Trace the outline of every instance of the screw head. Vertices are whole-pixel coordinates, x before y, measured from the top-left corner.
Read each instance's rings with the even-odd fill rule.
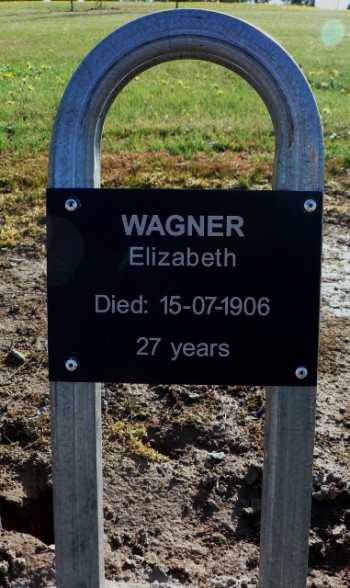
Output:
[[[317,202],[313,199],[306,199],[304,203],[304,210],[309,213],[315,212],[317,208]]]
[[[68,198],[65,203],[65,207],[68,212],[74,212],[80,208],[80,201],[74,198]]]
[[[295,370],[295,374],[298,379],[304,379],[307,377],[308,373],[308,371],[306,367],[300,366]]]
[[[66,370],[70,372],[75,372],[78,367],[78,361],[74,358],[71,357],[66,360],[65,365]]]

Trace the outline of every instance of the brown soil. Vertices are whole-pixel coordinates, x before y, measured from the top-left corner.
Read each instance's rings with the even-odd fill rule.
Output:
[[[256,586],[258,573],[264,414],[264,389],[229,386],[152,386],[119,384],[103,386],[104,499],[106,578],[123,582],[154,583],[203,587]],[[54,586],[54,544],[50,455],[50,424],[45,301],[45,260],[42,256],[6,251],[0,262],[0,392],[1,410],[0,433],[0,514],[2,527],[0,541],[0,586],[8,588],[38,588]],[[350,586],[350,480],[348,462],[350,439],[350,359],[349,292],[350,280],[349,195],[348,186],[333,185],[327,187],[318,404],[317,409],[314,472],[314,490],[311,515],[309,587],[338,587]],[[213,452],[224,453],[224,459],[214,459]]]

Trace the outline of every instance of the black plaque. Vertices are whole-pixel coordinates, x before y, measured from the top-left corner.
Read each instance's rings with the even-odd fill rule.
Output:
[[[81,381],[292,386],[316,384],[318,348],[322,208],[322,193],[278,191],[83,189],[49,189],[47,195],[48,227],[48,279],[49,377],[55,381]],[[306,368],[303,379],[296,377],[296,369]],[[70,357],[76,370],[68,370]]]

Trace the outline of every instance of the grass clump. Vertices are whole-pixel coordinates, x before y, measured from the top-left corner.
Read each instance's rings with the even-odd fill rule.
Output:
[[[111,440],[117,440],[123,442],[131,453],[135,454],[149,461],[163,462],[168,461],[168,457],[151,447],[150,443],[147,439],[147,430],[145,426],[140,424],[127,423],[123,421],[116,421],[109,426],[109,435]]]
[[[45,239],[45,192],[47,157],[39,154],[34,157],[22,158],[24,157],[6,154],[2,159],[2,164],[0,168],[0,247],[3,253],[9,250],[18,250],[25,251],[27,255],[42,255],[44,251]]]

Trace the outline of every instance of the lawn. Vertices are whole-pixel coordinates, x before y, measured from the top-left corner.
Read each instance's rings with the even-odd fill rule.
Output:
[[[214,186],[228,185],[223,176],[231,177],[232,155],[244,166],[237,185],[245,188],[266,172],[266,165],[271,165],[274,143],[272,123],[261,100],[252,88],[238,76],[220,66],[196,61],[177,61],[152,68],[130,82],[114,103],[108,115],[104,129],[103,150],[106,182],[116,161],[124,161],[118,175],[119,184],[165,184],[169,180],[180,185],[191,184],[191,176],[215,179]],[[0,2],[0,88],[1,104],[0,131],[0,155],[2,164],[0,171],[0,200],[4,205],[4,221],[0,241],[3,246],[14,246],[18,238],[19,225],[23,223],[29,236],[37,225],[38,211],[42,210],[48,152],[53,121],[62,94],[73,72],[85,55],[105,36],[128,21],[150,12],[174,8],[176,3],[110,2],[105,1],[101,10],[97,1],[75,3],[71,13],[69,1],[37,2]],[[350,161],[350,127],[349,116],[350,70],[348,63],[350,36],[350,22],[346,11],[326,11],[303,7],[215,3],[180,3],[180,7],[209,8],[229,13],[252,23],[271,35],[294,57],[309,81],[318,103],[324,130],[328,176],[343,174]],[[32,200],[30,208],[21,207]],[[25,238],[23,227],[20,232],[21,238]]]

